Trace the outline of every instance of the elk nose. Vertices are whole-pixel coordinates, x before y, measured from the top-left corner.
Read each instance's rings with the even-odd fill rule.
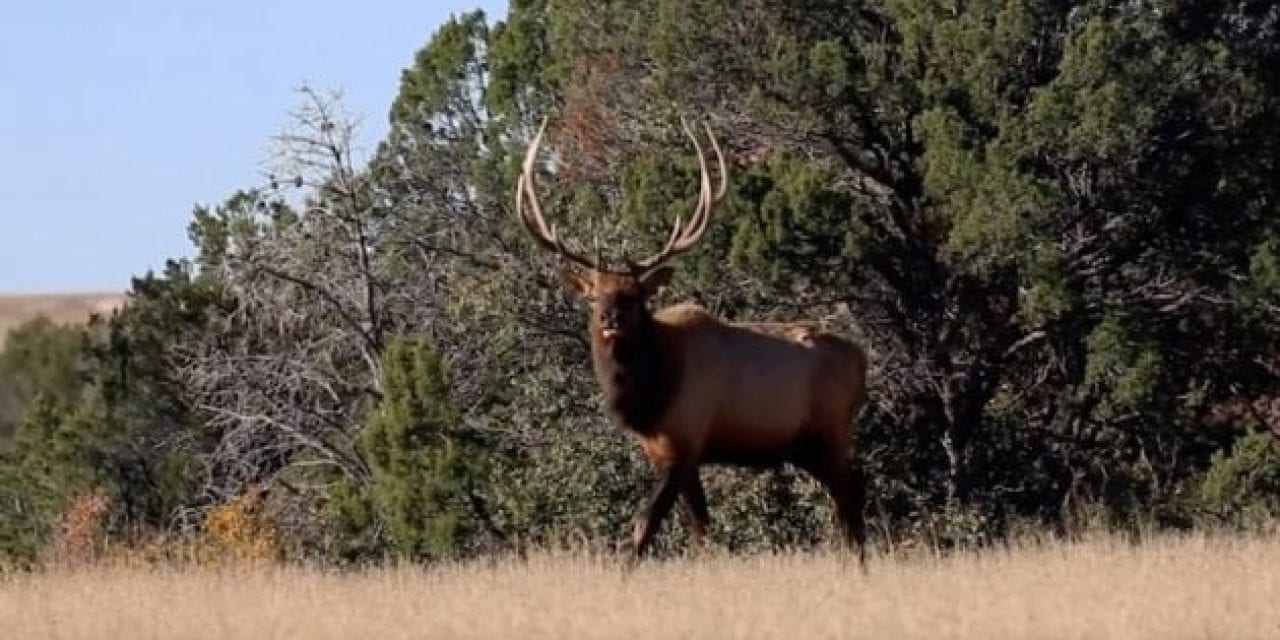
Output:
[[[616,310],[610,309],[601,314],[600,329],[602,333],[607,337],[614,335],[618,332],[620,325],[620,317]]]

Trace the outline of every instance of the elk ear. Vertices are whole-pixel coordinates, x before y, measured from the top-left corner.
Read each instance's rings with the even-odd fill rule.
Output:
[[[661,288],[670,283],[674,270],[671,266],[663,266],[644,275],[640,283],[647,295],[653,295]]]
[[[570,291],[583,298],[591,298],[593,291],[593,287],[589,278],[584,276],[569,268],[565,267],[560,270],[560,277],[563,283]]]

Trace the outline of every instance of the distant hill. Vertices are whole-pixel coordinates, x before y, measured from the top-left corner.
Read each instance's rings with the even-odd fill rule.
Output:
[[[107,314],[124,303],[126,297],[124,293],[106,292],[90,292],[86,293],[15,294],[0,294],[0,346],[4,342],[9,330],[41,315],[48,317],[51,321],[63,323],[87,321],[91,313]]]

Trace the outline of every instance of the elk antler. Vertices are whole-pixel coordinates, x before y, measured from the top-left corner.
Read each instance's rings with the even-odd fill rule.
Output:
[[[681,117],[683,130],[693,142],[698,158],[700,170],[700,187],[698,201],[687,225],[683,225],[679,216],[666,243],[658,254],[638,262],[628,261],[630,273],[638,275],[648,273],[671,258],[689,249],[699,241],[707,230],[715,204],[723,198],[727,190],[727,175],[726,164],[719,145],[709,126],[704,125],[717,158],[721,181],[718,191],[713,196],[711,180],[702,146],[685,119]],[[531,142],[524,161],[521,175],[517,182],[516,211],[526,229],[540,246],[594,271],[600,271],[600,257],[594,260],[567,248],[557,233],[555,225],[547,225],[537,197],[533,167],[547,123],[545,117],[538,131]],[[527,197],[528,209],[524,206]]]
[[[681,120],[682,127],[687,136],[692,140],[697,153],[700,170],[700,188],[698,201],[687,225],[682,227],[681,218],[677,217],[668,241],[658,254],[635,263],[631,263],[632,272],[646,273],[654,269],[673,257],[689,249],[699,241],[707,230],[715,204],[723,198],[727,190],[727,175],[726,164],[720,148],[709,125],[704,126],[716,156],[721,179],[718,191],[712,196],[712,187],[706,159],[701,144],[682,115]]]
[[[556,253],[591,270],[597,270],[599,266],[598,260],[593,260],[567,248],[559,237],[555,225],[547,225],[536,192],[536,186],[533,167],[548,120],[544,117],[541,126],[531,142],[524,161],[521,175],[517,182],[516,211],[526,229],[534,238],[539,246]],[[525,197],[529,202],[527,211],[524,205]]]

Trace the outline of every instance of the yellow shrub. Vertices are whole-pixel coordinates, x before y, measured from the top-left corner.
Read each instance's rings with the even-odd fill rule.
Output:
[[[169,565],[210,567],[231,564],[254,564],[272,561],[280,557],[280,539],[278,531],[269,515],[263,512],[262,505],[263,491],[253,490],[230,501],[212,508],[204,515],[201,532],[189,534],[173,534],[153,532],[120,543],[110,548],[104,558],[109,564],[129,566],[163,564]]]
[[[265,492],[261,490],[252,490],[235,499],[211,509],[207,514],[204,521],[205,536],[209,541],[230,560],[257,562],[277,559],[280,552],[280,541],[278,531],[270,517],[262,510],[262,503]]]

